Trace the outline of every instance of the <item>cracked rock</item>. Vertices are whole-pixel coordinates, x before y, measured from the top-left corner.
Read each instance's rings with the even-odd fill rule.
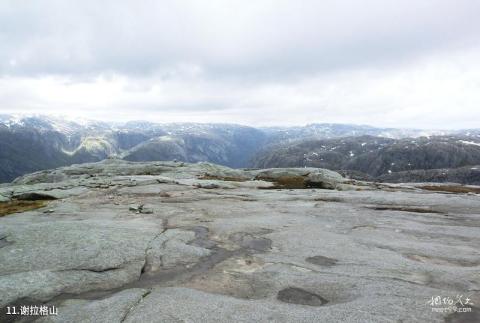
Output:
[[[157,271],[160,269],[170,269],[179,266],[185,266],[197,262],[201,257],[208,256],[211,251],[201,247],[188,244],[195,239],[195,232],[176,229],[170,229],[153,240],[150,244],[146,257],[145,272],[152,272]]]
[[[8,239],[15,242],[0,249],[0,307],[24,297],[45,301],[61,293],[80,293],[92,290],[98,290],[115,288],[137,279],[145,262],[145,251],[149,242],[157,233],[157,228],[153,228],[140,222],[131,222],[127,223],[107,221],[89,221],[88,223],[75,221],[58,221],[51,222],[44,222],[19,226],[7,226]]]
[[[317,169],[235,170],[205,163],[180,165],[170,162],[133,163],[117,160],[77,165],[26,175],[13,183],[0,186],[0,195],[7,198],[30,192],[44,193],[59,198],[42,209],[34,209],[0,217],[0,308],[24,302],[40,305],[45,302],[59,306],[59,315],[41,319],[62,322],[335,322],[476,322],[478,306],[471,315],[432,312],[427,303],[435,294],[445,296],[468,295],[475,306],[480,302],[479,248],[480,199],[472,195],[420,190],[411,184],[377,185],[346,181],[336,173]],[[195,189],[195,183],[220,185],[216,190]],[[150,210],[156,211],[153,216],[125,216]],[[342,185],[353,186],[353,190],[343,189]],[[438,213],[418,211],[435,209]],[[144,287],[152,291],[146,297]],[[130,187],[132,180],[138,185]]]
[[[49,316],[36,321],[43,323],[66,322],[98,323],[103,322],[122,322],[127,318],[129,314],[150,292],[144,289],[127,289],[100,300],[93,301],[81,299],[72,299],[64,301],[59,307],[57,316]]]

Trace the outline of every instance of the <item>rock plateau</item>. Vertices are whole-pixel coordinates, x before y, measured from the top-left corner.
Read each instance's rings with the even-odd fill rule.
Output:
[[[58,306],[58,316],[34,317],[40,322],[443,322],[480,322],[480,191],[478,187],[441,184],[376,184],[346,179],[334,172],[315,168],[293,168],[258,170],[239,170],[207,163],[157,162],[131,162],[108,159],[97,163],[75,165],[26,175],[0,188],[0,321],[30,321],[35,318],[6,315],[5,306],[38,305],[45,304]],[[438,295],[454,297],[460,295],[469,296],[473,312],[452,314],[433,312],[429,300]]]

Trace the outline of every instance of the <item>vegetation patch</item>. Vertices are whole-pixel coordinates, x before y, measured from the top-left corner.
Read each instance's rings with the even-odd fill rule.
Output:
[[[427,185],[425,186],[420,186],[420,188],[424,190],[440,192],[455,193],[475,193],[480,194],[480,187],[473,187],[457,185]]]
[[[337,197],[318,197],[313,199],[315,200],[313,201],[330,202],[345,202],[345,200],[341,198]]]
[[[248,180],[247,178],[231,176],[221,176],[209,174],[204,174],[204,175],[199,177],[199,179],[206,180],[214,180],[229,181],[240,182],[244,182]]]
[[[11,200],[13,201],[5,202],[1,202],[0,205],[0,217],[6,215],[15,213],[19,213],[28,211],[44,207],[48,204],[45,200],[30,201],[16,200]]]
[[[269,187],[260,187],[260,189],[303,189],[307,188],[307,182],[305,177],[301,176],[281,176],[273,178],[260,176],[255,179],[262,180],[272,182],[275,184]]]
[[[29,201],[48,200],[53,200],[57,199],[57,198],[51,195],[43,193],[27,192],[29,193],[23,193],[12,197],[17,200]]]
[[[313,182],[309,180],[306,176],[296,176],[281,176],[277,177],[257,176],[256,179],[271,182],[275,185],[268,187],[259,187],[259,189],[307,189],[312,188],[329,189],[333,189],[332,186],[322,182]]]
[[[379,211],[401,211],[405,212],[424,213],[431,213],[442,214],[442,212],[436,211],[429,208],[423,207],[417,207],[401,206],[387,205],[383,205],[381,206],[377,206],[367,207],[367,208]]]

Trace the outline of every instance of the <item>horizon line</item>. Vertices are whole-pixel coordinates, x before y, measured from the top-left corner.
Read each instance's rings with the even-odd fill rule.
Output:
[[[400,130],[433,131],[454,131],[479,130],[480,128],[448,128],[426,127],[426,128],[402,126],[398,127],[380,126],[368,124],[361,124],[346,122],[316,122],[301,124],[286,124],[264,125],[256,125],[232,122],[203,122],[187,121],[181,122],[175,121],[171,122],[165,121],[149,121],[145,119],[131,119],[119,121],[109,120],[105,118],[82,116],[78,116],[50,113],[28,113],[24,112],[6,113],[0,113],[0,121],[3,117],[20,119],[33,117],[40,118],[45,118],[60,119],[64,121],[72,122],[82,126],[82,123],[97,122],[101,122],[112,125],[125,125],[129,123],[141,122],[145,123],[162,125],[183,124],[212,125],[233,125],[260,129],[263,128],[303,128],[316,125],[325,125],[346,126],[365,127],[388,130]]]

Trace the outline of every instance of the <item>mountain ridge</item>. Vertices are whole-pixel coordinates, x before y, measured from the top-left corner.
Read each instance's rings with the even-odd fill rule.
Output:
[[[235,168],[256,167],[275,167],[275,164],[259,164],[262,154],[285,146],[294,147],[310,140],[335,140],[339,138],[369,136],[385,141],[426,136],[427,140],[436,141],[434,135],[453,136],[464,141],[463,145],[473,144],[475,152],[480,130],[431,130],[383,128],[361,125],[352,125],[325,123],[314,123],[301,127],[252,127],[234,124],[198,123],[157,123],[139,120],[120,123],[85,120],[69,120],[62,118],[42,115],[24,116],[7,115],[3,114],[0,118],[0,182],[7,182],[26,173],[79,163],[94,162],[113,157],[133,161],[177,160],[188,162],[212,162]],[[453,165],[440,165],[440,168],[451,167]],[[304,166],[300,162],[292,166]],[[475,164],[480,164],[480,160],[475,159]],[[286,156],[285,161],[293,156]]]

